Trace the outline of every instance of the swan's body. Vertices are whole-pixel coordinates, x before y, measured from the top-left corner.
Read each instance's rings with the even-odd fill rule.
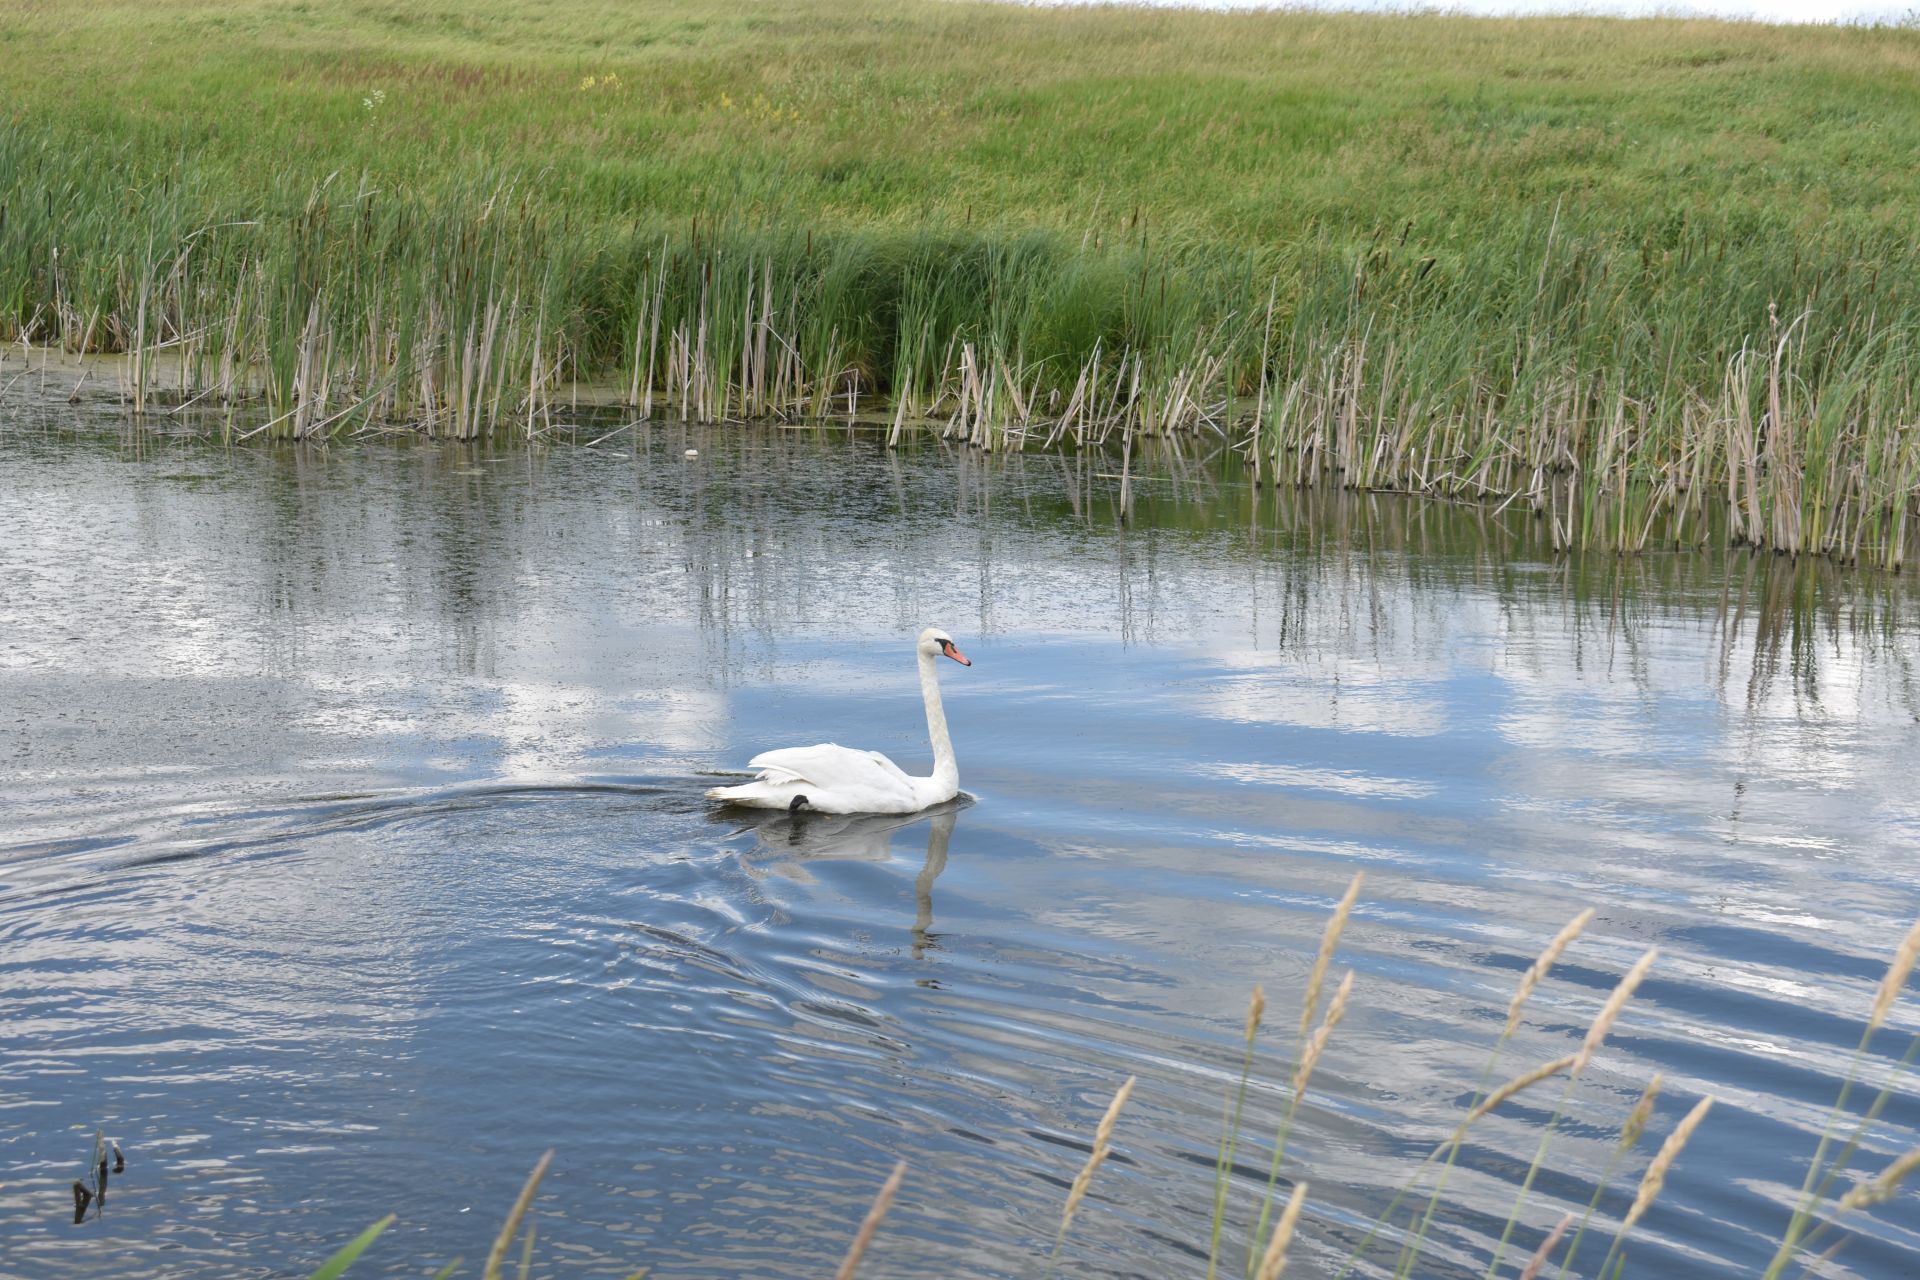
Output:
[[[941,655],[970,667],[943,629],[930,627],[921,633],[916,645],[920,679],[935,763],[932,777],[912,777],[879,752],[857,750],[829,743],[764,752],[747,762],[759,775],[752,781],[735,786],[711,788],[706,794],[709,799],[748,807],[815,811],[828,814],[911,813],[953,799],[959,792],[957,766],[946,724],[935,663]]]

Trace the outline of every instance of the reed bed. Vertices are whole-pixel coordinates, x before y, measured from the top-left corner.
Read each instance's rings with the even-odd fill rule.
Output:
[[[707,423],[852,417],[998,449],[1217,433],[1248,453],[1264,483],[1424,493],[1533,511],[1555,548],[1628,552],[1716,540],[1893,567],[1906,561],[1920,476],[1920,255],[1906,213],[1920,193],[1907,158],[1920,143],[1920,31],[1907,27],[1789,30],[1752,24],[1185,12],[881,0],[778,0],[748,9],[693,0],[634,9],[597,0],[487,1],[451,15],[405,17],[380,6],[87,2],[0,10],[0,339],[121,355],[123,395],[137,413],[190,401],[226,408],[229,438],[310,439],[400,427],[455,439],[541,437],[578,396],[628,403],[636,417]]]
[[[122,392],[135,413],[186,402],[225,406],[228,438],[315,439],[398,424],[449,439],[540,437],[578,397],[625,402],[637,417],[700,423],[861,417],[887,422],[890,442],[927,430],[983,449],[1104,445],[1186,433],[1220,434],[1245,451],[1262,483],[1421,493],[1531,509],[1557,549],[1629,552],[1723,537],[1758,548],[1898,568],[1908,556],[1920,486],[1920,264],[1910,241],[1834,243],[1815,260],[1789,236],[1763,246],[1690,229],[1633,244],[1566,204],[1435,256],[1408,227],[1355,247],[1326,236],[1282,250],[1126,237],[875,229],[818,232],[720,219],[576,224],[540,174],[496,172],[413,195],[338,176],[232,208],[184,164],[143,176],[132,160],[71,155],[49,134],[0,134],[0,339],[123,356]]]

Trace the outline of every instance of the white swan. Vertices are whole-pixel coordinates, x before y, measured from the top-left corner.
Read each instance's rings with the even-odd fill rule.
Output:
[[[816,811],[829,814],[910,813],[953,799],[958,793],[958,772],[942,705],[935,663],[940,655],[970,667],[944,628],[929,627],[920,634],[916,646],[920,679],[935,763],[932,777],[912,777],[882,754],[826,744],[764,752],[748,762],[760,775],[752,782],[707,790],[707,799],[751,807]]]

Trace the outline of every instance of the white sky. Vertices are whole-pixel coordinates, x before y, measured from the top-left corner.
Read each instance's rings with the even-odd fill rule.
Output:
[[[1348,10],[1399,10],[1431,8],[1482,15],[1580,12],[1626,15],[1681,14],[1757,19],[1781,22],[1829,22],[1891,20],[1920,9],[1920,0],[1901,3],[1884,0],[1429,0],[1263,0],[1155,0],[1185,7],[1303,7]]]

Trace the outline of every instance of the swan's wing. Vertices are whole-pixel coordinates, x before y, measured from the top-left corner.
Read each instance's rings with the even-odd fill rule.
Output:
[[[749,761],[749,767],[761,771],[763,778],[775,782],[802,782],[827,790],[879,788],[883,791],[910,785],[907,775],[881,753],[851,749],[828,743],[805,747],[779,749],[762,753]]]

